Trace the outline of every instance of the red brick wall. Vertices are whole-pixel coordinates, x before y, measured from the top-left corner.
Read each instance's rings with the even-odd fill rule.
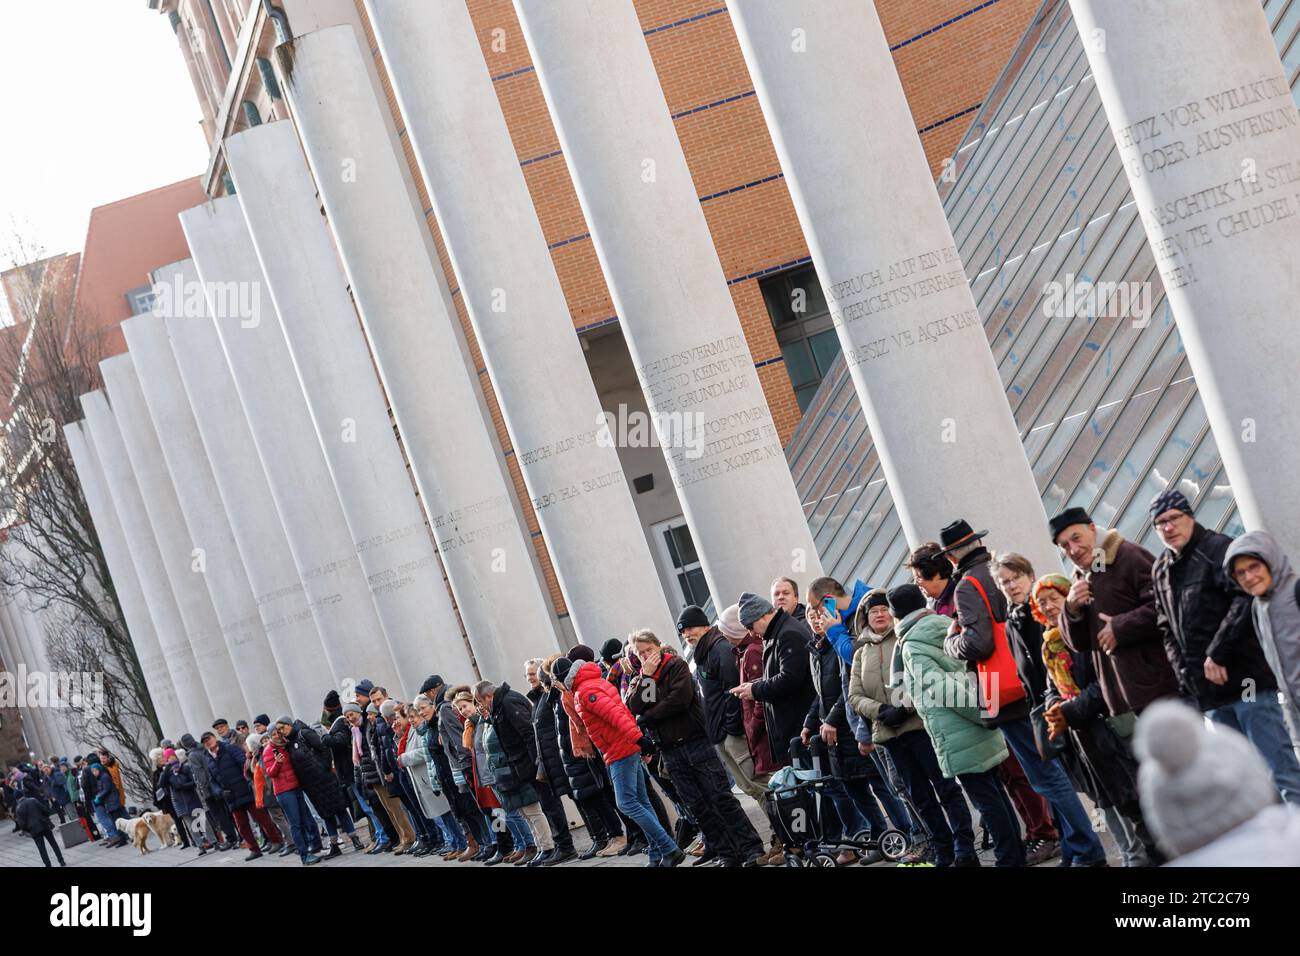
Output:
[[[808,252],[723,0],[634,0],[649,48],[671,113],[675,114],[711,104],[720,104],[676,119],[677,131],[699,196],[707,196],[747,184],[769,181],[702,203],[725,276],[732,280],[803,259]],[[877,8],[895,59],[933,173],[954,150],[1039,5],[1039,0],[878,0]],[[559,145],[510,0],[466,0],[496,89],[520,162],[558,152]],[[755,277],[729,285],[781,439],[788,440],[801,417]],[[562,155],[526,165],[525,176],[548,244],[580,236],[588,231]],[[614,311],[591,242],[585,239],[556,247],[551,253],[577,328],[611,317]],[[504,449],[511,447],[487,375],[479,375]],[[534,533],[534,541],[557,608],[564,609],[542,538]],[[508,460],[531,532],[538,529],[514,456]],[[433,215],[427,217],[451,288],[457,286]],[[477,368],[483,365],[460,296],[456,304]],[[372,50],[376,47],[361,0],[356,0]],[[407,157],[418,184],[419,174],[407,145]],[[494,29],[505,33],[494,49]],[[390,107],[398,113],[385,77]],[[431,206],[421,186],[423,208]]]

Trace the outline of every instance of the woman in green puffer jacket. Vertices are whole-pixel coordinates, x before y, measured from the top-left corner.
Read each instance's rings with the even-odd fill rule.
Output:
[[[953,620],[928,610],[923,592],[914,585],[903,585],[890,590],[887,598],[898,638],[891,670],[891,684],[902,683],[912,708],[920,715],[945,777],[956,778],[981,816],[994,841],[994,851],[998,866],[1023,866],[1026,860],[1018,822],[995,769],[1009,754],[1001,731],[984,727],[979,718],[977,690],[965,663],[945,655],[943,644]]]

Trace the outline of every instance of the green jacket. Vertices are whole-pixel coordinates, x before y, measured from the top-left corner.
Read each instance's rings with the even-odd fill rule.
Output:
[[[897,624],[904,686],[932,741],[941,770],[947,778],[989,770],[1003,762],[1009,754],[1001,731],[984,727],[979,718],[977,692],[972,673],[968,671],[965,662],[948,657],[944,650],[944,641],[952,619],[924,609],[911,613]]]

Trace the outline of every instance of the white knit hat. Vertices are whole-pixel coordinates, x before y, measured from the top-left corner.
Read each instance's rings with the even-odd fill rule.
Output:
[[[749,630],[740,623],[739,605],[733,604],[724,610],[718,619],[718,626],[723,635],[731,640],[740,641],[745,637]]]
[[[1245,822],[1279,799],[1270,769],[1257,749],[1241,733],[1219,724],[1208,728],[1206,719],[1186,704],[1170,701],[1153,703],[1139,719],[1133,746],[1140,762],[1138,780],[1142,811],[1147,824],[1164,851],[1175,857],[1197,850]]]

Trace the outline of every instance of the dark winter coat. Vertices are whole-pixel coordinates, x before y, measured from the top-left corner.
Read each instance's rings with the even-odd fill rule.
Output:
[[[540,797],[533,776],[518,777],[513,763],[499,733],[500,726],[489,720],[483,732],[484,755],[495,776],[492,788],[499,800],[502,808],[508,812],[539,802]],[[522,699],[522,695],[515,694]]]
[[[1102,808],[1138,802],[1137,764],[1127,742],[1120,738],[1112,728],[1107,707],[1089,654],[1073,653],[1070,675],[1081,692],[1073,698],[1065,700],[1052,680],[1046,681],[1045,702],[1049,708],[1059,702],[1070,733],[1072,749],[1060,758],[1074,784]]]
[[[562,762],[570,793],[575,800],[585,800],[598,795],[604,786],[604,775],[598,758],[577,756],[572,749],[569,715],[563,706],[561,694],[556,690],[546,699],[551,712]]]
[[[843,708],[836,708],[842,697],[842,685],[839,667],[839,655],[830,641],[814,636],[813,644],[809,647],[809,669],[811,682],[815,692],[802,726],[814,733],[818,732],[822,722],[833,725],[839,734],[851,737],[852,733]]]
[[[1066,644],[1074,653],[1090,653],[1103,696],[1112,715],[1141,711],[1156,699],[1178,695],[1178,684],[1168,660],[1157,622],[1151,575],[1154,557],[1143,548],[1124,539],[1117,530],[1109,530],[1099,539],[1104,560],[1101,567],[1090,574],[1092,601],[1079,609],[1079,617],[1062,614],[1062,633]],[[1104,625],[1099,616],[1104,613],[1113,616],[1110,624],[1117,643],[1113,653],[1103,651],[1096,640]],[[1083,579],[1084,571],[1075,569],[1074,580]]]
[[[15,823],[18,830],[28,833],[35,837],[43,833],[52,832],[53,828],[50,819],[52,811],[47,802],[40,798],[28,796],[19,800],[15,812]]]
[[[695,675],[700,687],[709,739],[713,744],[720,744],[729,736],[744,736],[743,703],[729,691],[741,683],[734,648],[717,627],[711,627],[697,642],[694,649]]]
[[[167,764],[163,769],[160,778],[160,788],[167,789],[170,794],[175,816],[184,817],[191,815],[194,811],[203,809],[203,802],[199,797],[189,764],[178,761]]]
[[[122,803],[114,781],[108,770],[103,770],[97,778],[97,791],[93,802],[109,814],[122,810]]]
[[[362,750],[360,760],[360,774],[366,785],[373,789],[377,789],[383,785],[379,767],[375,758],[375,752],[378,746],[375,728],[367,716],[362,726]]]
[[[1195,700],[1203,712],[1241,699],[1243,688],[1253,684],[1256,690],[1276,690],[1277,682],[1256,636],[1251,611],[1252,599],[1227,578],[1223,562],[1232,540],[1228,536],[1205,528],[1198,523],[1182,552],[1177,555],[1166,548],[1156,559],[1151,573],[1156,609],[1156,623],[1169,661],[1184,695]],[[1204,662],[1207,656],[1228,670],[1228,682],[1217,686],[1205,678]]]
[[[435,703],[437,709],[438,727],[438,738],[445,752],[449,767],[461,771],[468,779],[473,757],[471,751],[463,744],[463,732],[464,722],[456,710],[453,704],[446,696],[448,688],[444,684],[439,690]]]
[[[509,687],[508,683],[502,682],[494,692],[490,716],[501,748],[516,780],[521,783],[535,781],[538,770],[538,758],[537,739],[532,720],[533,708],[528,698]]]
[[[777,609],[763,636],[763,677],[752,684],[753,698],[763,704],[766,730],[773,759],[780,766],[790,765],[789,742],[800,733],[815,693],[809,668],[809,648],[812,642],[812,634],[807,625],[792,618],[782,610]]]
[[[221,790],[221,796],[231,810],[248,808],[254,804],[254,795],[251,786],[244,773],[246,754],[233,745],[219,740],[215,754],[205,749],[203,753],[214,791]]]
[[[1011,651],[1015,659],[1017,674],[1022,686],[1026,689],[1028,706],[1032,707],[1043,702],[1047,689],[1048,678],[1042,655],[1042,626],[1034,617],[1028,601],[1013,606],[1007,611],[1006,634]]]
[[[543,686],[531,689],[527,696],[533,703],[532,721],[535,733],[538,757],[537,763],[539,774],[546,780],[555,796],[564,796],[571,792],[562,754],[554,712],[554,705],[560,700],[560,692],[556,689],[548,690]]]
[[[329,752],[319,735],[301,720],[296,720],[285,740],[285,748],[302,790],[322,817],[333,816],[347,811],[347,801],[338,779],[331,770]]]
[[[163,779],[165,774],[169,775],[166,766],[162,767],[156,767],[152,770],[151,777],[152,792],[155,806],[161,811],[174,817],[178,814],[174,805],[171,787]]]
[[[949,656],[966,662],[970,671],[976,672],[978,662],[988,660],[994,653],[994,627],[996,623],[1005,623],[1008,618],[1007,601],[995,584],[989,564],[990,552],[981,547],[964,556],[953,571],[953,598],[955,605],[955,618],[962,629],[944,640],[944,650]],[[980,694],[979,707],[981,718],[987,726],[991,727],[1026,718],[1031,708],[1026,697],[997,709],[995,715],[990,713],[988,705],[983,696],[984,681],[975,681]]]
[[[754,774],[759,775],[773,773],[779,766],[772,756],[767,730],[764,704],[757,700],[741,700],[745,740],[754,764]],[[750,632],[733,648],[741,683],[753,683],[763,678],[763,642]]]
[[[187,751],[186,759],[191,770],[199,799],[205,802],[212,797],[212,789],[207,762],[204,757],[205,749],[192,735],[187,733],[181,736],[181,744]]]
[[[372,726],[374,731],[371,742],[377,767],[382,778],[382,783],[388,795],[395,798],[401,794],[401,769],[397,761],[396,744],[392,730],[387,721],[379,716]]]
[[[328,725],[328,731],[320,737],[329,750],[334,770],[341,784],[346,788],[350,788],[354,781],[354,769],[352,759],[352,728],[346,717],[341,714]]]
[[[654,674],[648,674],[643,670],[631,681],[625,699],[628,708],[637,719],[638,725],[646,729],[659,748],[670,749],[708,737],[703,706],[688,665],[678,654],[665,647]]]

